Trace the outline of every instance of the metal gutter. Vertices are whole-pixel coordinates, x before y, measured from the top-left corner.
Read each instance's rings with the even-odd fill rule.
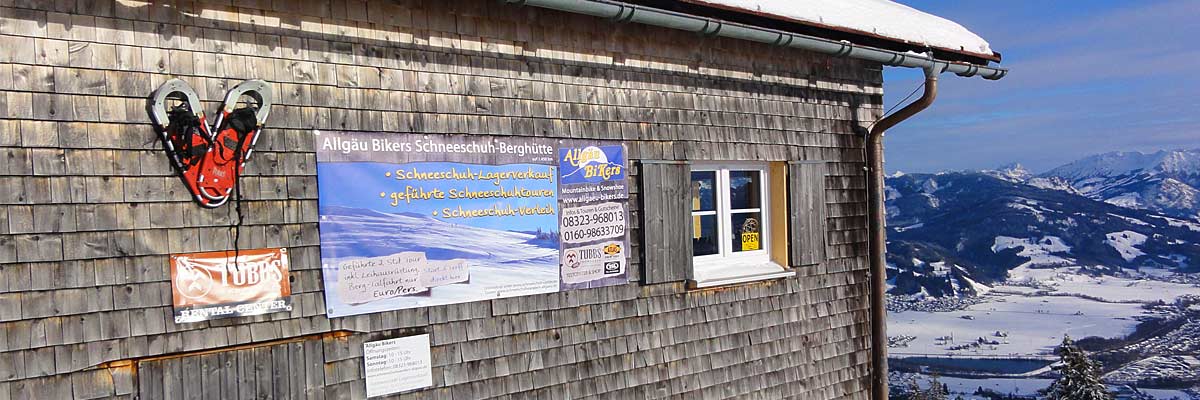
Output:
[[[886,295],[886,222],[884,189],[885,181],[883,149],[883,137],[886,131],[930,106],[934,101],[938,92],[938,76],[940,71],[934,68],[926,68],[923,95],[913,102],[876,122],[866,136],[869,223],[868,258],[870,269],[872,365],[872,400],[888,400],[887,326]]]
[[[608,0],[504,0],[508,4],[526,5],[610,19],[619,22],[632,22],[699,33],[708,36],[718,36],[800,49],[837,56],[879,62],[885,65],[914,68],[933,68],[965,77],[978,76],[992,80],[1003,78],[1009,72],[1003,68],[936,59],[925,54],[889,50],[857,45],[847,41],[836,41],[813,36],[760,27]]]

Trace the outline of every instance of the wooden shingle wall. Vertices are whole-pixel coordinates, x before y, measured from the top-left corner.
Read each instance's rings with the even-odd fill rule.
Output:
[[[0,399],[134,397],[140,390],[163,390],[154,375],[193,366],[216,375],[232,373],[203,355],[162,362],[137,375],[138,359],[337,332],[349,335],[298,342],[304,351],[304,389],[288,392],[308,398],[362,398],[361,342],[421,332],[432,334],[435,388],[401,398],[759,398],[864,398],[870,364],[865,234],[866,199],[861,140],[852,130],[879,117],[882,91],[880,65],[481,0],[136,2],[1,0],[0,5]],[[312,129],[578,137],[627,140],[631,159],[678,160],[822,160],[826,163],[827,262],[799,268],[796,278],[703,291],[686,291],[682,283],[639,286],[640,260],[633,260],[629,285],[332,319],[325,318],[320,274]],[[293,312],[182,325],[172,322],[166,257],[171,253],[230,249],[237,212],[231,204],[211,211],[195,206],[171,169],[145,112],[145,96],[170,77],[180,77],[196,88],[211,113],[227,88],[244,79],[259,78],[274,83],[277,103],[243,180],[241,248],[287,246],[292,257]],[[634,254],[641,245],[639,227],[633,226]],[[631,198],[635,222],[641,194]]]

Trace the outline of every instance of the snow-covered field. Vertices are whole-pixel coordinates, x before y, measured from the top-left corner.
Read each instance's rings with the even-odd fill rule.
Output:
[[[890,348],[890,357],[950,356],[967,359],[1044,357],[1053,360],[1052,352],[1065,333],[1077,339],[1092,336],[1116,338],[1131,334],[1139,322],[1138,317],[1153,315],[1142,305],[1162,301],[1171,303],[1181,296],[1200,294],[1200,286],[1161,281],[1175,274],[1161,269],[1145,269],[1120,277],[1087,275],[1078,267],[1033,268],[1029,264],[1011,270],[1008,284],[998,285],[981,297],[984,301],[954,312],[903,311],[889,315],[888,336],[913,336],[906,346]],[[948,386],[952,395],[968,399],[985,399],[972,394],[981,388],[1004,394],[1031,394],[1050,383],[1050,379],[1032,378],[1037,373],[1027,372],[1028,378],[971,378],[943,377],[939,380]],[[1114,383],[1129,382],[1147,376],[1170,376],[1186,379],[1196,374],[1193,369],[1200,368],[1200,362],[1194,357],[1157,357],[1133,363],[1109,375]],[[1000,248],[1020,247],[1025,251],[1044,257],[1061,249],[1053,239],[998,238],[996,246]],[[1139,389],[1141,393],[1156,399],[1198,399],[1181,390]]]
[[[977,399],[971,395],[981,388],[999,393],[1010,394],[1031,394],[1050,385],[1053,380],[1047,379],[1007,379],[1003,378],[981,379],[943,377],[938,379],[947,386],[951,393],[963,395],[965,399]],[[981,397],[977,398],[986,399]]]
[[[1096,297],[1113,302],[1150,302],[1159,301],[1170,302],[1181,295],[1190,294],[1200,294],[1200,288],[1194,285],[1165,282],[1158,280],[1104,276],[1089,276],[1078,273],[1080,267],[1040,268],[1021,266],[1010,271],[1010,282],[1034,283],[1053,288],[1055,294]],[[1163,278],[1171,274],[1161,269],[1147,269],[1142,272],[1147,278],[1152,277]]]
[[[1113,304],[1073,297],[1024,296],[1019,294],[993,291],[986,296],[986,302],[969,306],[966,310],[955,312],[930,312],[908,311],[890,315],[888,331],[889,336],[908,335],[917,337],[907,347],[890,349],[893,357],[926,355],[941,356],[947,355],[964,356],[1026,356],[1047,355],[1062,341],[1063,333],[1078,338],[1090,336],[1102,336],[1106,338],[1122,337],[1132,332],[1138,323],[1133,317],[1143,312],[1138,304]],[[980,337],[998,344],[950,350],[974,342]],[[1007,332],[1007,337],[994,336],[997,331]],[[954,340],[936,340],[949,335]]]
[[[888,332],[890,336],[907,335],[916,337],[905,347],[891,349],[891,355],[898,357],[925,355],[942,356],[1047,356],[1066,334],[1077,339],[1092,336],[1119,338],[1133,332],[1139,322],[1135,317],[1149,315],[1150,311],[1141,308],[1144,303],[1160,301],[1170,302],[1181,295],[1200,293],[1198,286],[1131,277],[1090,276],[1079,273],[1079,267],[1038,268],[1023,266],[1010,271],[1010,285],[999,285],[982,297],[985,301],[955,312],[904,311],[890,315]],[[998,241],[997,246],[1022,245],[1028,248],[1055,247],[1054,240],[1043,239],[1036,242],[1015,239],[1011,241]],[[1006,333],[1006,337],[994,335],[998,331]]]

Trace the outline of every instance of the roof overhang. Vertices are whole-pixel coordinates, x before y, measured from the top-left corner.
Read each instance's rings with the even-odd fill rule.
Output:
[[[920,68],[935,75],[948,72],[964,77],[978,76],[990,80],[1000,79],[1007,75],[1008,69],[990,65],[988,59],[928,48],[912,49],[910,44],[842,32],[725,10],[672,0],[643,0],[625,1],[603,0],[503,0],[508,3],[532,6],[604,18],[618,22],[629,22],[694,32],[709,37],[717,36],[809,51],[841,57],[846,57],[881,63],[886,66]],[[854,35],[854,40],[839,37],[838,35]],[[981,38],[974,36],[985,48],[989,48]],[[909,46],[909,49],[896,49],[897,45]],[[771,24],[790,24],[785,27],[777,27]],[[710,15],[714,12],[724,14]]]
[[[990,61],[998,63],[1003,59],[999,52],[984,53],[971,51],[966,49],[932,46],[885,35],[833,25],[797,19],[783,15],[737,7],[719,3],[709,0],[624,0],[625,2],[674,11],[686,14],[712,18],[767,28],[799,33],[838,41],[844,40],[861,45],[903,52],[931,53],[934,58],[980,65],[988,65]]]

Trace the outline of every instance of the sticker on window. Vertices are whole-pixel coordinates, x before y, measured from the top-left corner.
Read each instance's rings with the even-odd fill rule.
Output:
[[[752,233],[742,233],[741,236],[742,250],[746,251],[759,250],[760,248],[759,234],[751,232]]]
[[[754,218],[746,218],[741,227],[741,251],[747,251],[760,250],[761,248],[758,221]]]

